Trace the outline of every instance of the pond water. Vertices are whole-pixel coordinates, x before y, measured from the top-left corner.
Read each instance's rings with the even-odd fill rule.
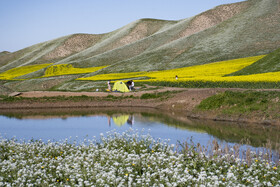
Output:
[[[276,126],[268,126],[248,124],[226,123],[210,121],[193,120],[189,119],[183,115],[176,114],[164,113],[155,110],[139,109],[137,110],[129,108],[115,109],[92,109],[84,108],[82,109],[66,109],[38,110],[27,110],[21,111],[17,110],[7,111],[0,111],[0,133],[2,137],[10,139],[14,138],[27,141],[32,139],[45,141],[62,141],[69,138],[81,141],[85,138],[90,139],[94,137],[99,138],[101,133],[106,136],[106,133],[113,130],[121,133],[132,129],[143,134],[149,134],[155,139],[171,140],[169,142],[173,144],[192,140],[195,144],[199,143],[206,146],[215,139],[221,143],[234,144],[243,141],[245,145],[249,145],[253,147],[264,147],[268,145],[274,148],[278,146],[280,141],[280,128]]]

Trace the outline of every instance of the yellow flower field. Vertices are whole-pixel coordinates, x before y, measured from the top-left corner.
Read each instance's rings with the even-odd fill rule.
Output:
[[[37,71],[50,65],[52,64],[42,64],[40,65],[32,65],[20,67],[14,68],[9,70],[2,73],[0,73],[0,79],[3,80],[11,80],[16,78],[17,77],[21,76]]]
[[[89,73],[94,72],[103,68],[108,67],[106,66],[97,67],[85,68],[75,68],[70,64],[58,64],[60,65],[55,65],[48,67],[45,73],[44,77],[56,76],[63,75],[72,74],[76,74]]]
[[[170,70],[159,71],[149,72],[134,72],[126,73],[104,74],[89,77],[76,79],[79,80],[90,80],[94,81],[109,80],[132,79],[137,79],[136,82],[140,82],[163,81],[209,81],[216,82],[220,81],[233,82],[276,82],[280,81],[280,72],[274,72],[258,74],[251,75],[235,76],[223,77],[226,75],[238,71],[264,57],[266,55],[260,55],[262,56],[257,56],[237,59],[206,64]],[[175,79],[176,74],[178,76],[178,80]],[[141,80],[141,78],[145,78],[145,80]]]

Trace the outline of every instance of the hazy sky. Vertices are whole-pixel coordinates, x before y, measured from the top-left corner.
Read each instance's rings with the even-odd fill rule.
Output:
[[[152,18],[168,20],[178,20],[190,17],[222,4],[238,2],[243,0],[0,0],[0,51],[8,51],[13,52],[35,44],[71,34],[78,33],[85,33],[96,34],[110,32],[138,19],[145,18]]]

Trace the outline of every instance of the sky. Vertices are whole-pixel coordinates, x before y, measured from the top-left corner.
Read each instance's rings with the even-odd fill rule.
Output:
[[[0,0],[0,51],[6,51],[13,52],[35,44],[54,39],[71,34],[80,33],[99,34],[113,31],[136,20],[144,18],[151,18],[169,20],[178,20],[191,17],[222,4],[235,3],[243,0]]]

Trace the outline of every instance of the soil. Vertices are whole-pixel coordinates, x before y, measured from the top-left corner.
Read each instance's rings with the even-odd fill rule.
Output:
[[[179,91],[173,93],[172,96],[164,99],[161,98],[157,99],[148,99],[128,98],[109,101],[100,99],[92,101],[75,101],[71,102],[67,101],[43,102],[44,103],[33,101],[25,101],[5,103],[1,103],[0,107],[0,111],[27,109],[69,108],[79,108],[122,107],[145,108],[150,108],[171,113],[174,112],[178,112],[182,113],[186,116],[194,118],[218,120],[221,121],[230,121],[245,122],[269,124],[275,124],[280,125],[280,120],[274,120],[262,119],[258,117],[248,117],[240,115],[239,117],[231,117],[218,115],[212,112],[194,112],[195,107],[203,100],[213,95],[229,90],[243,91],[246,89],[226,88],[171,88],[167,87],[159,88],[149,86],[146,90],[125,93],[109,92],[70,92],[48,91],[38,91],[22,92],[20,96],[23,97],[44,97],[67,96],[65,97],[74,96],[82,96],[82,95],[101,98],[110,95],[117,96],[132,96],[139,97],[145,93],[153,93],[171,91]]]

